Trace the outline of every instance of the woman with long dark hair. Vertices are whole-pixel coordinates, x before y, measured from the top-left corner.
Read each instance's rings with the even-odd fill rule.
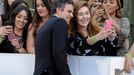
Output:
[[[9,53],[27,53],[26,46],[26,42],[28,31],[29,25],[31,22],[31,13],[29,9],[28,7],[27,9],[27,7],[23,5],[20,5],[16,7],[13,11],[9,20],[7,22],[6,20],[6,25],[10,25],[11,27],[9,28],[13,30],[12,31],[11,33],[7,35],[0,45],[0,52]]]

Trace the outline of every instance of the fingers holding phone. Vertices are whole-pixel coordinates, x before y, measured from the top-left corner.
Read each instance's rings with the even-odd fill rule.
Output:
[[[104,28],[96,35],[100,41],[101,40],[102,40],[106,38],[111,34],[110,30],[105,30]]]
[[[21,47],[18,40],[15,35],[12,27],[8,27],[11,31],[8,35],[8,39],[15,48],[20,48]]]
[[[13,31],[13,30],[12,26],[11,29],[10,27],[11,31],[8,35],[8,38],[10,42],[12,39],[16,39],[16,37]]]
[[[114,40],[117,34],[115,28],[113,26],[113,21],[111,20],[106,20],[104,24],[105,25],[104,28],[106,30],[110,30],[110,35],[108,37],[109,40],[112,41]]]
[[[114,40],[117,35],[116,31],[114,27],[113,28],[112,26],[111,33],[108,37],[109,40],[112,41]]]
[[[6,33],[5,31],[6,35],[7,35],[11,33],[12,31],[12,26],[6,26]]]
[[[104,28],[102,30],[105,32],[101,35],[103,35],[103,34],[107,36],[105,37],[109,37],[111,35],[113,30],[111,29],[113,28],[112,21],[110,20],[105,20],[104,24]]]
[[[5,37],[7,35],[11,33],[12,29],[10,28],[13,26],[1,26],[0,29],[0,35],[1,37]]]
[[[104,9],[99,9],[95,11],[95,16],[96,16],[100,17],[104,15],[105,12]]]

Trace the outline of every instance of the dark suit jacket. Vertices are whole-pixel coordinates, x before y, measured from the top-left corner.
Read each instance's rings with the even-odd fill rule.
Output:
[[[42,74],[40,73],[47,72],[48,72],[48,75],[71,75],[67,62],[67,25],[66,21],[60,18],[55,17],[57,16],[54,16],[50,17],[48,21],[43,25],[37,33],[37,36],[35,42],[35,54],[36,52],[35,59],[35,70],[34,75],[45,75],[47,74]]]

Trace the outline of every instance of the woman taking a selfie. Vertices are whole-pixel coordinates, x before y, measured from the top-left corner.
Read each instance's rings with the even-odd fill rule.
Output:
[[[6,24],[12,26],[8,29],[10,29],[13,31],[8,35],[7,35],[0,45],[0,52],[9,53],[27,53],[26,46],[26,42],[28,30],[29,25],[31,22],[31,13],[29,9],[30,8],[25,7],[27,6],[20,5],[16,7],[12,13],[10,18],[9,21],[6,22]]]
[[[109,40],[110,35],[112,35],[114,30],[110,29],[108,29],[108,30],[104,28],[100,29],[97,25],[92,25],[90,19],[91,21],[91,9],[88,4],[87,1],[78,1],[80,2],[76,3],[74,10],[74,17],[71,22],[71,24],[69,28],[69,36],[68,38],[69,42],[69,46],[68,53],[71,55],[79,55],[84,56],[95,55],[99,55],[104,56],[106,55],[113,56],[111,55],[115,56],[116,55],[110,52],[109,53],[109,49],[112,49],[116,48],[116,43],[117,45],[116,39],[114,39],[110,41]],[[114,45],[111,45],[111,41],[112,43]],[[115,34],[114,38],[116,36]],[[113,51],[115,50],[111,50]]]
[[[130,24],[128,18],[124,17],[121,13],[121,4],[120,0],[102,0],[102,3],[106,9],[106,14],[108,15],[108,19],[112,20],[113,21],[113,25],[117,33],[118,39],[118,54],[117,55],[121,56],[125,55],[125,54],[128,50],[129,46],[129,42],[128,39],[130,38],[128,38],[130,30]]]

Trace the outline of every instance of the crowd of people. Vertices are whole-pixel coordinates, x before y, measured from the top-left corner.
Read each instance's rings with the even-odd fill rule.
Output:
[[[69,68],[67,64],[67,54],[71,55],[82,56],[125,56],[125,60],[124,67],[126,71],[126,72],[131,73],[130,72],[133,67],[132,60],[133,55],[134,57],[134,46],[133,44],[129,51],[129,44],[128,44],[130,28],[130,23],[128,18],[123,16],[121,10],[121,4],[120,0],[34,0],[35,7],[34,8],[34,14],[32,15],[28,5],[24,0],[4,0],[4,12],[0,17],[0,53],[26,53],[35,54],[36,58],[35,59],[35,70],[34,75],[47,75],[45,74],[54,75],[71,75]]]

